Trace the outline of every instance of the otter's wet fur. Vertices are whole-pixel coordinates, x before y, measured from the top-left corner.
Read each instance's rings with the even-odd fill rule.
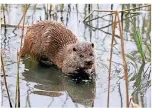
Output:
[[[82,42],[78,40],[78,39],[63,23],[55,21],[49,21],[45,20],[47,21],[41,21],[29,27],[28,28],[24,41],[24,45],[20,52],[21,56],[29,55],[36,60],[36,61],[41,62],[48,64],[54,64],[58,66],[58,67],[62,69],[62,73],[63,72],[67,74],[70,73],[75,72],[75,70],[82,68],[86,71],[88,72],[93,71],[92,70],[94,66],[94,44],[89,42]]]

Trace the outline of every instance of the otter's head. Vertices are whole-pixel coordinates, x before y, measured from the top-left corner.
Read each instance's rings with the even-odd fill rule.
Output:
[[[66,58],[64,63],[65,71],[67,68],[68,73],[76,72],[78,69],[79,71],[82,70],[82,72],[86,72],[88,73],[94,66],[95,57],[94,54],[94,44],[89,42],[77,42],[77,43],[67,46],[68,48],[66,49],[68,49],[66,53],[66,57],[64,58]]]
[[[77,63],[77,64],[76,68],[85,69],[91,69],[94,64],[94,44],[93,43],[85,42],[83,42],[79,43],[81,42],[74,44],[72,49],[73,51],[72,55],[73,53],[73,58]]]

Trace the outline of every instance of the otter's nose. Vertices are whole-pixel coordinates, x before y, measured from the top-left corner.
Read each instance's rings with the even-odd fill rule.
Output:
[[[93,64],[93,62],[91,61],[87,61],[84,63],[88,66]]]

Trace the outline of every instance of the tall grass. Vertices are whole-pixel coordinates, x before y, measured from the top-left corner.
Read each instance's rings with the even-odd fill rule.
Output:
[[[137,74],[130,79],[130,81],[135,81],[134,85],[135,84],[137,88],[135,91],[136,93],[136,91],[140,91],[141,89],[141,87],[142,83],[141,85],[142,77],[144,70],[146,60],[145,55],[146,52],[143,47],[145,46],[145,50],[146,48],[149,49],[149,47],[143,40],[142,33],[140,29],[135,27],[135,22],[132,21],[134,20],[130,20],[131,23],[133,27],[133,31],[134,33],[133,38],[135,42],[138,52],[140,55],[140,57],[142,61],[142,63],[139,70]]]
[[[136,21],[137,19],[136,17],[132,17],[128,19],[128,21],[131,25],[133,32],[133,39],[135,42],[137,49],[137,53],[141,54],[140,55],[140,57],[139,61],[142,61],[142,64],[146,62],[147,61],[151,62],[150,61],[149,59],[150,59],[151,52],[150,45],[147,41],[151,42],[150,41],[150,34],[147,34],[147,31],[148,33],[150,28],[151,30],[151,24],[145,24],[145,16],[143,19],[143,24],[141,29],[135,25],[137,25],[137,23],[139,27],[139,22],[138,24]],[[148,27],[146,34],[146,39],[145,37],[144,40],[142,35],[144,31],[144,27],[148,26],[146,27]],[[148,5],[145,7],[149,7],[152,5]],[[137,6],[136,9],[138,9]],[[130,13],[129,15],[131,16]],[[148,57],[150,58],[147,58]]]
[[[134,40],[135,40],[138,51],[140,53],[142,60],[143,63],[145,63],[145,54],[143,48],[143,46],[142,42],[143,44],[142,36],[140,30],[141,29],[137,29],[135,32],[134,36]]]
[[[142,34],[141,30],[138,28],[136,28],[136,23],[135,25],[136,22],[132,19],[128,21],[131,22],[133,28],[133,32],[134,32],[133,38],[137,47],[137,49],[141,57],[142,61],[142,63],[145,63],[145,53],[143,49],[144,46]],[[146,45],[147,45],[147,44],[146,43]]]

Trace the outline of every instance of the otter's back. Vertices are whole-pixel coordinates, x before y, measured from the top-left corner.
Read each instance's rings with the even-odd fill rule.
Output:
[[[53,58],[55,58],[60,50],[62,50],[64,46],[69,44],[76,43],[77,39],[75,35],[65,26],[61,23],[54,21],[42,21],[29,27],[25,39],[24,44],[29,44],[29,48],[32,54],[36,56],[40,55],[41,56],[45,56],[45,55],[50,57],[52,61],[54,61]],[[27,39],[27,43],[26,41]]]

